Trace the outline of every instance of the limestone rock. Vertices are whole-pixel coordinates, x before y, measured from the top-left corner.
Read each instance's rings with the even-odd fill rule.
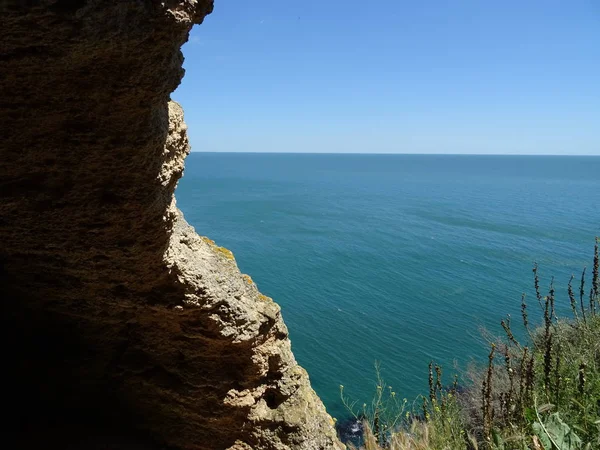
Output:
[[[182,109],[168,98],[183,76],[181,48],[193,24],[198,23],[213,9],[211,0],[111,0],[30,0],[0,4],[0,85],[2,137],[0,167],[0,283],[3,301],[4,370],[9,388],[4,406],[12,413],[11,428],[25,449],[32,429],[49,448],[74,448],[74,436],[98,434],[113,448],[147,448],[136,444],[117,446],[105,430],[136,430],[150,435],[156,442],[183,449],[296,449],[341,448],[330,418],[309,383],[307,374],[295,361],[279,306],[259,291],[250,277],[240,273],[231,252],[196,234],[176,208],[173,193],[189,149]]]

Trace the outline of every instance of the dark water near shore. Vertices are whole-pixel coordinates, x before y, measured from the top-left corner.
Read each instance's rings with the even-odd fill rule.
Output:
[[[411,399],[426,389],[428,362],[433,359],[444,366],[449,380],[455,364],[463,368],[473,358],[484,360],[486,350],[478,328],[485,327],[500,335],[499,321],[509,312],[518,324],[521,292],[532,292],[532,261],[538,261],[543,287],[555,276],[559,300],[558,312],[569,313],[565,288],[571,274],[591,264],[594,236],[600,234],[600,157],[388,155],[249,154],[194,153],[187,159],[185,175],[177,190],[178,205],[199,234],[206,235],[233,251],[242,272],[250,274],[263,293],[272,297],[281,305],[298,361],[308,370],[313,386],[333,416],[344,417],[345,411],[339,400],[339,384],[361,404],[370,399],[374,389],[374,362],[380,360],[383,378],[403,397]]]

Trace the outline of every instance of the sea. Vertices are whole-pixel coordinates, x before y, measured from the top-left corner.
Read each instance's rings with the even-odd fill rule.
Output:
[[[566,288],[572,273],[578,280],[585,265],[591,270],[595,235],[600,236],[600,156],[554,156],[395,155],[351,154],[193,153],[187,158],[184,176],[176,191],[178,205],[199,234],[205,235],[232,251],[242,272],[251,275],[261,291],[278,302],[289,331],[296,360],[308,371],[312,385],[332,415],[341,421],[350,416],[340,397],[340,385],[357,410],[375,395],[378,374],[400,399],[406,398],[408,408],[420,404],[418,396],[427,393],[429,361],[442,366],[444,383],[450,384],[455,373],[463,384],[468,366],[485,363],[488,351],[487,338],[504,333],[499,322],[510,314],[514,334],[522,340],[521,297],[525,292],[531,322],[542,319],[533,288],[533,263],[538,263],[541,289],[545,292],[554,279],[558,314],[568,318],[570,311]]]

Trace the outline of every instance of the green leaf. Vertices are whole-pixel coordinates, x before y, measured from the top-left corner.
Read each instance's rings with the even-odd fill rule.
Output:
[[[535,421],[532,426],[533,430],[538,437],[545,450],[551,450],[553,447],[549,437],[548,436],[540,422]]]
[[[551,434],[554,441],[558,446],[560,450],[572,450],[581,449],[582,445],[582,441],[568,425],[561,420],[558,413],[553,413],[548,418],[545,425],[549,434]]]
[[[497,429],[493,429],[491,430],[493,442],[497,450],[504,450],[505,448],[505,443]]]
[[[534,431],[539,438],[544,448],[548,450],[552,449],[561,450],[581,450],[583,442],[568,425],[562,421],[558,413],[553,413],[545,420],[543,424],[537,421],[532,426]]]
[[[526,408],[524,412],[524,416],[527,421],[530,422],[530,423],[535,421],[536,419],[536,414],[533,408]]]

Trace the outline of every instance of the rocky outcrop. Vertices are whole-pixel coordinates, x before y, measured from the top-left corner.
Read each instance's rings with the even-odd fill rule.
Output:
[[[26,448],[33,432],[49,448],[67,448],[87,433],[102,438],[136,430],[162,444],[184,449],[311,449],[340,447],[330,418],[310,385],[306,372],[296,364],[278,305],[258,291],[250,276],[240,274],[232,253],[195,233],[176,208],[173,194],[189,149],[182,109],[168,98],[183,76],[181,48],[192,25],[199,22],[213,9],[211,0],[124,1],[86,0],[33,0],[2,3],[0,19],[0,120],[3,130],[0,169],[0,280],[3,302],[3,371],[8,381],[4,405],[12,417],[11,428],[20,445],[11,448]],[[121,448],[141,448],[135,443]]]

